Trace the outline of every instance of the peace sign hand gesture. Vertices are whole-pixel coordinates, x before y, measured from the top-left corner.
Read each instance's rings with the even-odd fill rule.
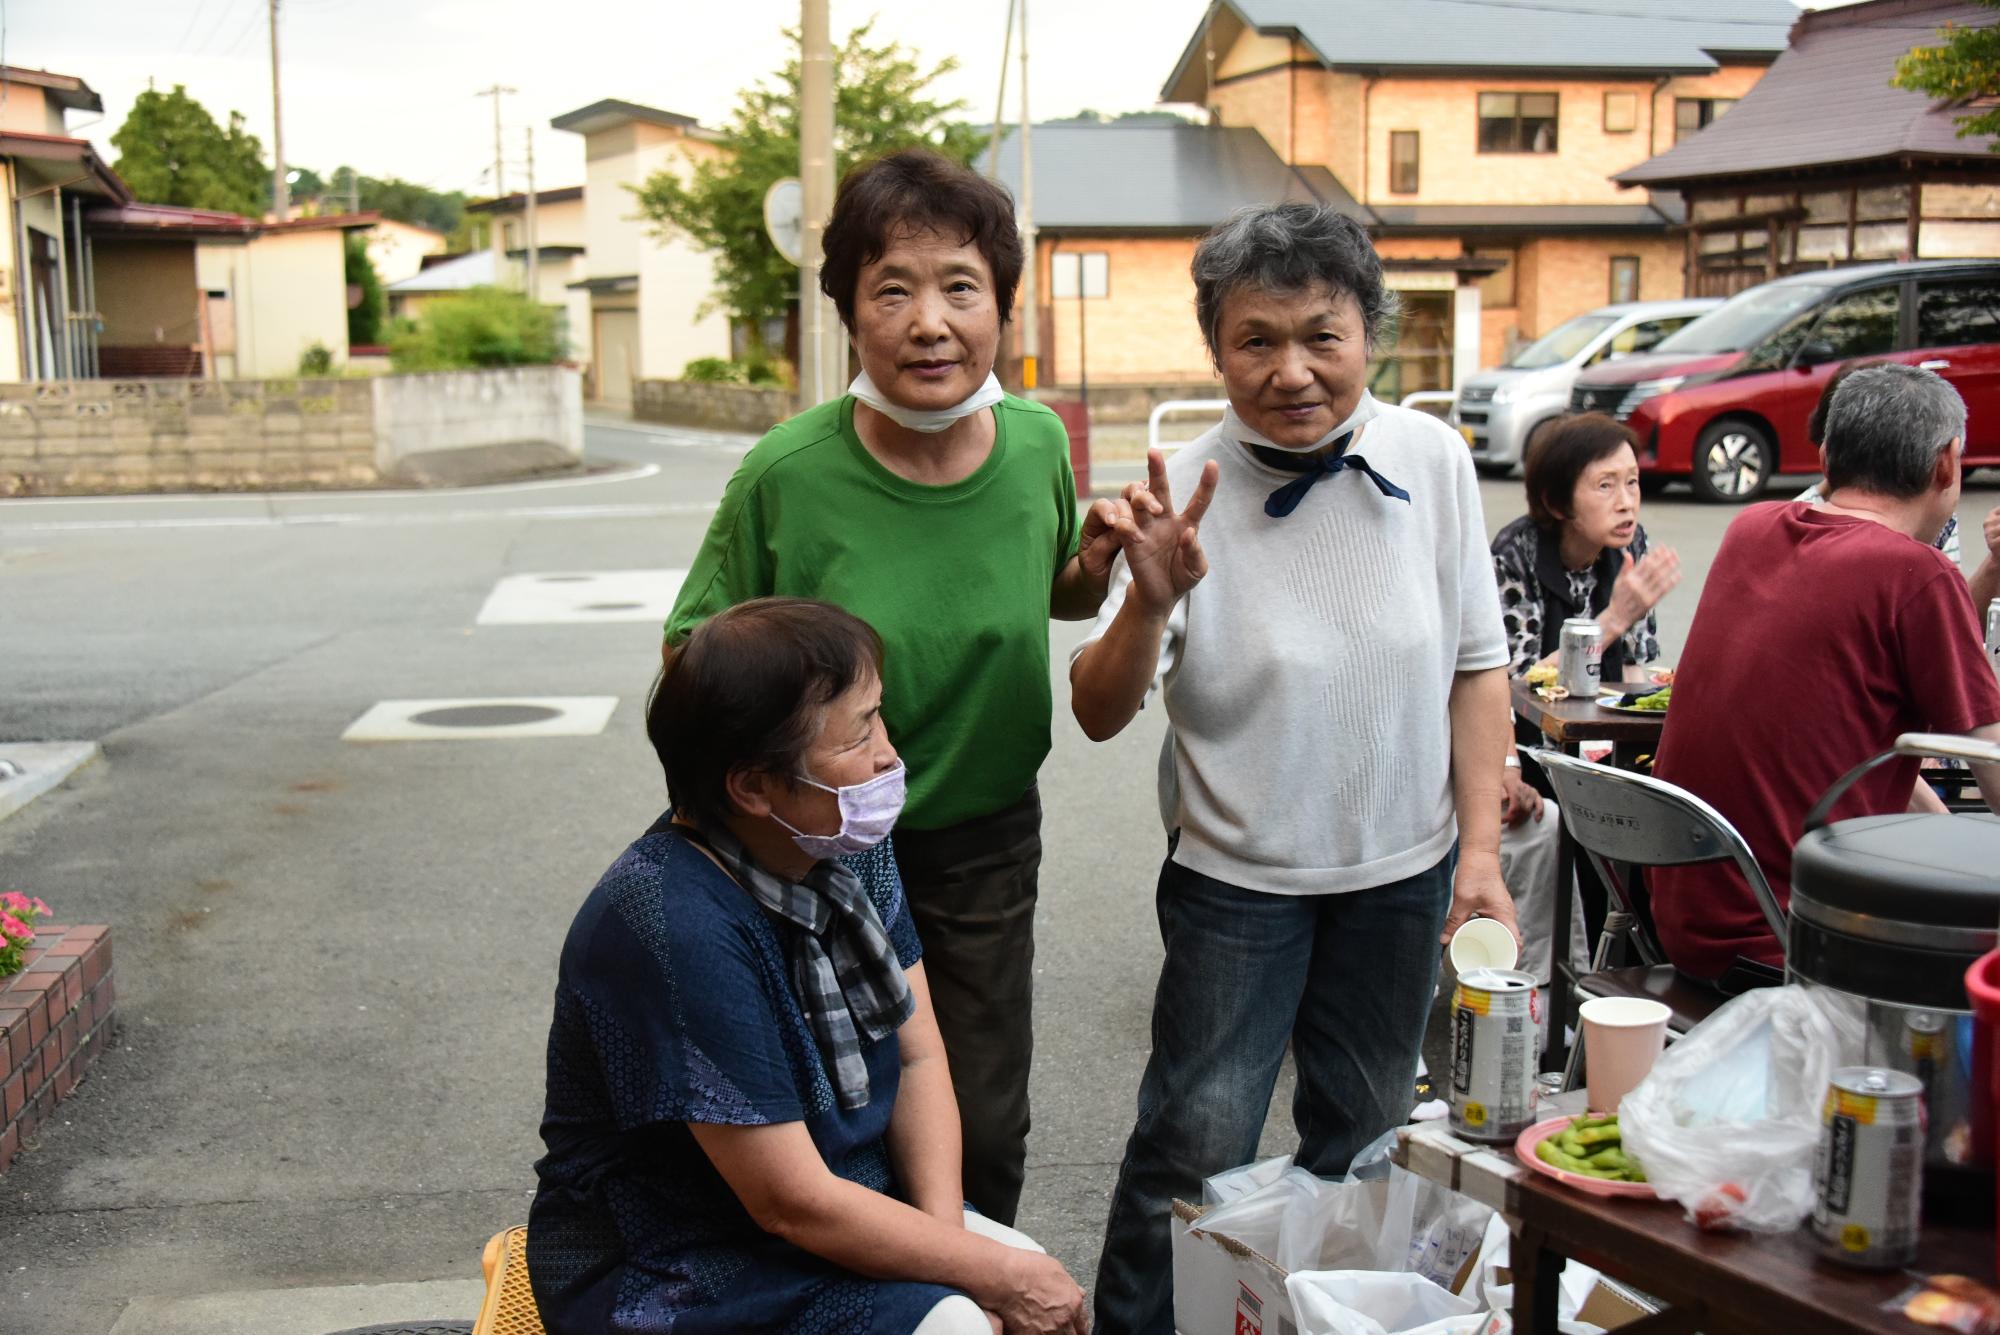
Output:
[[[1132,579],[1126,596],[1145,611],[1162,617],[1207,574],[1208,564],[1198,536],[1200,522],[1212,500],[1219,476],[1219,464],[1212,459],[1205,464],[1194,494],[1184,510],[1175,513],[1164,457],[1158,449],[1148,450],[1148,482],[1127,484],[1122,496],[1132,513],[1133,533],[1120,535]]]

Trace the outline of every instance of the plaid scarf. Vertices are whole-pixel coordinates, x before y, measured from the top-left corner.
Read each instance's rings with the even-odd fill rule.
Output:
[[[893,1032],[914,1013],[914,1003],[904,974],[872,901],[853,872],[835,859],[817,861],[800,883],[786,881],[756,863],[740,841],[725,829],[681,829],[708,847],[731,875],[767,912],[804,930],[782,933],[795,990],[825,1061],[841,1108],[852,1111],[870,1103],[870,1086],[861,1040],[874,1043]]]

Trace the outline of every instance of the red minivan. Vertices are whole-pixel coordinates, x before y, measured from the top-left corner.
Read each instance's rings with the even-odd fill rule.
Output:
[[[1774,474],[1817,474],[1817,447],[1806,435],[1807,422],[1827,380],[1847,361],[1899,361],[1935,370],[1958,389],[1968,408],[1966,467],[2000,465],[2000,261],[1928,261],[1848,267],[1793,275],[1744,291],[1644,353],[1585,370],[1572,387],[1570,411],[1603,411],[1627,423],[1641,439],[1641,474],[1653,485],[1684,477],[1702,499],[1740,503],[1755,497]]]

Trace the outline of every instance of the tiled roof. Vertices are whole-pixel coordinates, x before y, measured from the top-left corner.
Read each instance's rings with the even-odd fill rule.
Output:
[[[1297,36],[1327,67],[1354,70],[1515,70],[1692,73],[1712,72],[1727,57],[1765,61],[1784,49],[1789,28],[1800,12],[1792,0],[1389,0],[1221,0],[1204,19],[1162,91],[1163,101],[1202,101],[1208,25],[1217,24],[1216,37],[1231,39],[1245,27],[1270,36]]]
[[[1994,10],[1956,0],[1875,0],[1871,3],[1808,14],[1801,19],[1791,47],[1735,107],[1690,139],[1614,178],[1624,184],[1666,185],[1699,178],[1756,174],[1889,158],[1918,157],[1987,158],[1989,139],[1959,139],[1953,121],[1963,108],[1934,102],[1925,94],[1890,86],[1897,58],[1915,46],[1936,44],[1936,28],[1946,23],[1984,27],[1996,21]]]
[[[1034,126],[1032,149],[1035,174],[1034,221],[1038,228],[1205,231],[1245,206],[1294,200],[1321,200],[1367,224],[1369,215],[1324,167],[1288,168],[1255,129],[1187,124],[1052,124]],[[1018,130],[1008,132],[999,152],[998,177],[1018,198],[1021,178]]]

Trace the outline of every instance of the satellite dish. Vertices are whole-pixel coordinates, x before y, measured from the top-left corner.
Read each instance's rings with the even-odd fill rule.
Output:
[[[803,253],[803,194],[801,181],[796,177],[779,179],[768,189],[763,202],[763,216],[767,234],[779,253],[791,264],[800,265]]]

